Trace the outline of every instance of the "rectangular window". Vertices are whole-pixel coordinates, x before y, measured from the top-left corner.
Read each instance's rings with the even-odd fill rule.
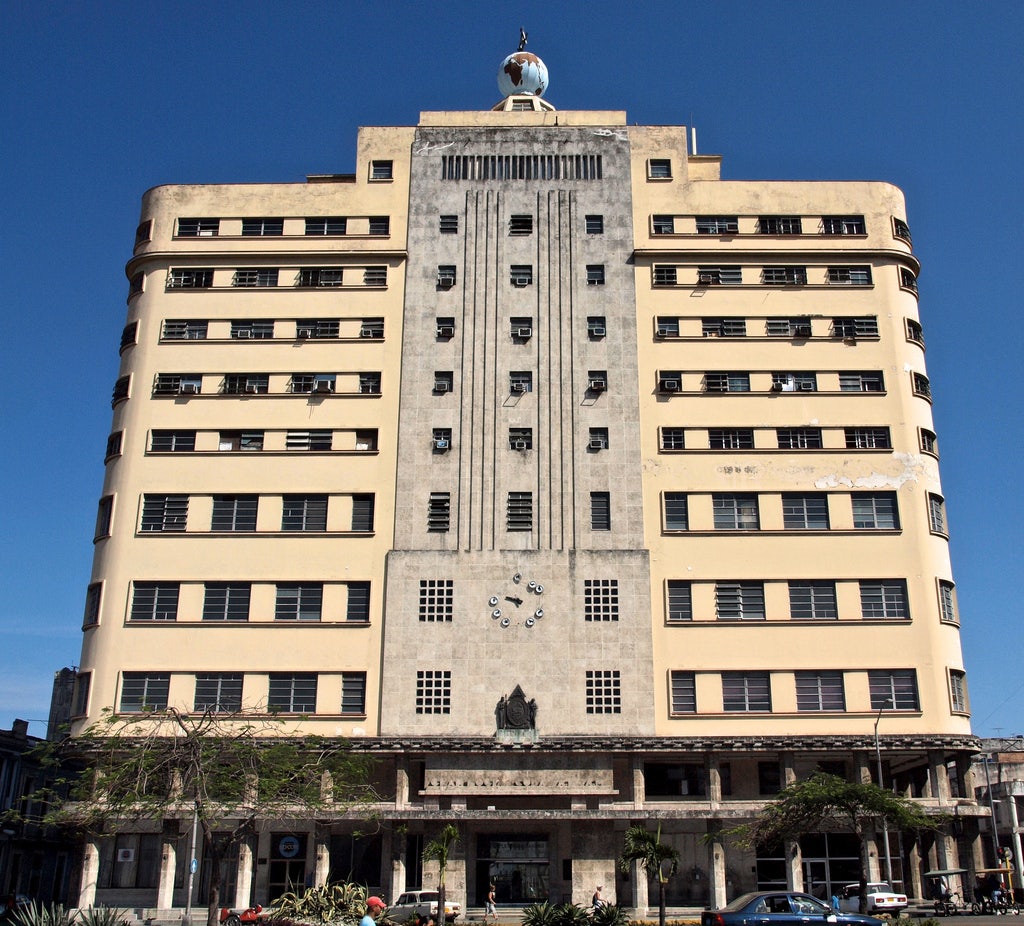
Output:
[[[619,590],[618,579],[584,579],[584,612],[585,622],[619,621]]]
[[[286,449],[301,451],[331,451],[333,444],[333,430],[314,430],[312,431],[288,431],[286,435]]]
[[[451,492],[431,492],[428,499],[428,517],[427,526],[429,532],[446,532],[450,531],[451,509]]]
[[[371,163],[370,179],[376,181],[389,180],[393,179],[393,160],[373,160]]]
[[[174,582],[137,582],[133,582],[133,594],[130,621],[175,621],[177,617],[180,583]]]
[[[222,452],[253,452],[262,451],[264,442],[264,431],[220,431],[218,439],[218,450]]]
[[[454,587],[453,580],[430,579],[421,579],[419,583],[419,621],[424,622],[451,622],[453,613]]]
[[[451,672],[447,670],[417,670],[416,698],[415,709],[416,714],[451,714]]]
[[[454,375],[453,371],[434,371],[433,393],[438,394],[444,394],[453,391]]]
[[[866,228],[864,218],[861,214],[851,216],[823,216],[822,221],[822,234],[829,235],[866,235]]]
[[[94,540],[109,536],[110,532],[113,502],[113,495],[102,497],[98,504],[97,516],[94,534]]]
[[[742,318],[703,318],[702,323],[702,336],[707,337],[746,337],[746,320]]]
[[[710,285],[742,285],[742,268],[738,265],[729,265],[727,266],[699,266],[697,273],[697,282],[699,286]]]
[[[384,318],[366,318],[361,321],[359,335],[360,339],[383,339],[384,335]]]
[[[773,337],[798,338],[806,338],[811,336],[812,332],[811,321],[809,317],[775,318],[767,318],[765,325],[766,335]]]
[[[355,450],[363,452],[375,452],[378,448],[378,433],[377,429],[355,429]]]
[[[455,321],[454,317],[438,317],[435,319],[436,333],[436,337],[440,340],[448,340],[455,336]]]
[[[193,452],[195,447],[196,430],[153,430],[151,434],[150,452]]]
[[[845,437],[845,444],[847,449],[892,449],[890,429],[886,427],[851,427],[844,429]]]
[[[669,235],[674,234],[675,230],[674,225],[674,216],[670,215],[657,214],[652,216],[652,235]]]
[[[153,387],[153,396],[197,395],[201,393],[202,383],[202,374],[157,374]]]
[[[872,284],[871,266],[833,266],[827,268],[827,281],[829,285],[844,285],[867,286]]]
[[[151,240],[152,236],[153,220],[149,219],[139,224],[136,230],[134,246],[137,247],[142,244]]]
[[[380,395],[382,391],[382,373],[375,371],[370,372],[361,372],[358,376],[358,394],[363,395]]]
[[[507,530],[520,532],[533,530],[533,508],[532,503],[533,499],[532,492],[509,492],[507,496]]]
[[[275,614],[273,618],[277,621],[320,621],[322,616],[323,583],[278,583],[276,587]]]
[[[315,713],[316,707],[318,676],[314,673],[270,673],[268,689],[268,710],[277,713]]]
[[[366,710],[366,672],[342,672],[341,676],[342,688],[340,709],[342,714],[364,715]]]
[[[610,517],[610,493],[605,491],[590,492],[591,526],[592,531],[607,531],[611,530]]]
[[[621,713],[621,689],[620,672],[616,670],[586,670],[586,714],[616,714]]]
[[[795,675],[797,710],[801,712],[845,711],[845,697],[843,673],[836,671],[797,671]]]
[[[660,430],[660,449],[664,451],[676,451],[685,449],[685,428],[679,427],[662,427]]]
[[[959,624],[958,610],[954,583],[944,580],[939,580],[938,587],[940,610],[940,618],[944,622]]]
[[[671,670],[670,675],[671,703],[671,714],[696,713],[695,673],[690,671]]]
[[[588,370],[587,391],[594,393],[601,393],[606,391],[608,387],[608,380],[607,371],[603,370]]]
[[[445,214],[439,216],[439,232],[442,234],[457,234],[459,226],[459,216],[456,214]]]
[[[437,427],[432,429],[431,434],[431,442],[432,450],[436,453],[445,453],[452,447],[452,428]]]
[[[587,285],[604,285],[605,281],[605,264],[592,264],[586,266],[586,281]]]
[[[532,265],[510,265],[510,284],[517,287],[525,287],[533,284],[533,269]]]
[[[766,620],[764,589],[763,582],[743,581],[741,582],[717,582],[715,586],[716,618],[720,620]]]
[[[324,395],[334,393],[336,384],[336,376],[329,374],[295,373],[290,377],[289,392],[293,394],[309,394]]]
[[[828,530],[830,526],[827,493],[782,493],[782,504],[785,530]]]
[[[902,579],[884,579],[882,580],[862,580],[859,584],[862,618],[867,619],[902,620],[910,619],[906,581]]]
[[[437,286],[440,288],[450,288],[454,286],[456,282],[456,265],[438,265],[437,270]]]
[[[914,342],[924,347],[923,328],[920,323],[912,319],[907,318],[905,321],[906,334],[907,340]]]
[[[328,500],[326,495],[285,495],[283,498],[282,531],[311,532],[321,532],[326,530]]]
[[[138,327],[138,322],[135,321],[123,327],[119,345],[119,350],[123,351],[124,349],[137,343]]]
[[[657,338],[679,337],[680,331],[678,318],[674,316],[658,316],[655,320],[656,323],[655,334]]]
[[[704,377],[705,385],[705,391],[718,393],[733,392],[750,392],[749,374],[740,372],[707,372]]]
[[[177,237],[212,237],[219,235],[219,218],[178,218]]]
[[[838,620],[838,614],[835,583],[830,581],[790,581],[788,585],[790,605],[790,617],[794,620]]]
[[[664,492],[664,518],[666,531],[688,531],[688,498],[686,493],[680,492]]]
[[[204,588],[204,599],[202,617],[202,621],[247,621],[249,617],[251,590],[251,584],[247,582],[206,582]]]
[[[899,670],[868,670],[868,677],[871,709],[876,711],[882,709],[918,711],[920,707],[915,669],[901,669]]]
[[[168,701],[170,673],[124,672],[122,679],[122,687],[119,711],[124,712],[136,712],[166,710]]]
[[[88,714],[89,697],[91,682],[91,672],[81,672],[76,676],[73,697],[72,716],[79,717]]]
[[[942,497],[933,493],[929,493],[927,497],[929,517],[929,525],[931,532],[944,535],[948,535],[945,512],[944,501]]]
[[[671,164],[670,159],[653,158],[648,161],[648,179],[672,179]]]
[[[711,235],[730,235],[738,233],[738,218],[734,216],[696,216],[696,230],[698,234]]]
[[[96,625],[99,621],[100,609],[102,590],[102,582],[97,582],[89,585],[87,589],[87,593],[83,618],[83,625],[87,626]]]
[[[226,374],[224,380],[222,388],[223,393],[227,395],[247,395],[267,394],[269,390],[269,374]]]
[[[331,339],[339,337],[340,331],[340,319],[310,319],[298,321],[296,327],[296,338],[301,339]]]
[[[604,234],[604,219],[603,215],[595,214],[585,215],[585,230],[586,234]]]
[[[509,235],[529,235],[533,233],[533,214],[512,214],[509,220]]]
[[[714,493],[712,497],[714,518],[714,526],[716,530],[759,530],[759,515],[757,495],[752,493]]]
[[[330,288],[343,286],[344,268],[336,267],[301,268],[296,279],[296,285],[301,288]]]
[[[865,317],[835,317],[832,321],[832,333],[834,337],[847,339],[872,338],[879,336],[877,317],[873,316]]]
[[[144,498],[141,522],[141,532],[182,532],[186,530],[189,496],[185,495],[168,495],[146,494]]]
[[[667,618],[668,622],[690,621],[693,619],[691,582],[682,580],[671,579],[666,582],[667,604]]]
[[[251,218],[242,220],[242,236],[279,236],[283,235],[283,219],[275,218]]]
[[[768,796],[778,794],[782,789],[782,776],[779,761],[758,761],[758,794]]]
[[[800,266],[763,266],[762,271],[762,283],[766,285],[807,285],[807,274],[806,267]]]
[[[780,449],[822,449],[822,433],[820,428],[781,428],[776,430],[777,444]]]
[[[609,432],[607,427],[593,427],[589,429],[588,449],[592,451],[600,451],[609,448]]]
[[[709,432],[709,448],[715,450],[746,450],[754,448],[754,433],[752,428],[711,428]]]
[[[189,289],[208,288],[212,287],[214,273],[213,269],[169,269],[166,283],[167,289]]]
[[[761,216],[758,220],[758,233],[768,235],[797,235],[802,234],[802,220],[800,216]]]
[[[950,670],[949,675],[951,708],[954,713],[969,713],[969,704],[967,690],[966,673],[959,670]]]
[[[652,281],[654,286],[676,286],[678,281],[677,272],[677,267],[669,265],[654,265],[652,272]]]
[[[197,673],[195,677],[194,710],[198,712],[227,713],[237,713],[241,711],[243,677],[243,673]]]
[[[375,499],[374,494],[353,494],[352,499],[352,515],[351,528],[352,532],[372,533],[374,529]]]
[[[898,530],[900,526],[895,492],[866,493],[858,492],[851,495],[854,529]]]
[[[839,377],[840,390],[848,392],[884,392],[884,386],[883,375],[881,371],[856,371],[854,372],[840,372]]]
[[[249,288],[264,287],[276,287],[278,284],[279,270],[270,268],[255,268],[253,269],[237,269],[234,274],[232,283],[233,287]]]
[[[333,217],[311,218],[305,218],[305,236],[341,236],[347,234],[347,218],[339,216]]]
[[[272,339],[274,335],[274,320],[233,320],[230,327],[230,338],[235,339]]]
[[[588,337],[592,340],[597,340],[605,337],[607,333],[607,326],[605,316],[588,316],[587,321],[587,331]]]
[[[919,445],[921,451],[938,456],[937,439],[935,432],[922,428],[919,431]]]
[[[208,324],[207,320],[187,319],[168,319],[163,322],[161,337],[165,340],[205,340],[208,335]]]
[[[369,266],[363,269],[363,285],[369,287],[383,287],[387,285],[387,267],[383,265],[377,266]]]
[[[893,217],[893,231],[894,237],[901,239],[910,244],[912,243],[912,238],[909,226],[904,220]]]
[[[218,532],[252,532],[256,530],[258,495],[214,495],[213,500],[213,511],[211,523],[211,531]]]
[[[768,672],[723,672],[722,677],[723,699],[723,709],[727,712],[771,712],[770,678]]]
[[[369,216],[369,234],[376,236],[387,236],[390,232],[390,218],[387,216]]]
[[[931,394],[930,383],[927,377],[916,372],[911,374],[912,384],[912,389],[914,394],[927,399],[931,399]]]

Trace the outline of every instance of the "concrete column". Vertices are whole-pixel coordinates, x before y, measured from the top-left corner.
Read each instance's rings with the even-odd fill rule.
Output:
[[[932,795],[938,799],[940,803],[948,803],[950,799],[950,791],[947,768],[944,753],[940,750],[929,750],[928,754],[929,772],[929,777],[931,784]]]
[[[707,822],[708,842],[708,857],[707,866],[709,873],[709,905],[712,910],[723,906],[727,903],[726,892],[726,859],[724,846],[718,834],[721,828],[722,821],[710,818]]]
[[[179,825],[177,820],[164,820],[161,847],[161,858],[156,901],[156,907],[161,910],[167,910],[174,907],[174,892],[177,861],[177,844],[179,836]]]
[[[915,839],[909,851],[909,872],[910,884],[906,882],[906,872],[904,879],[904,890],[910,898],[929,899],[927,890],[922,878],[923,865],[919,839]]]
[[[631,876],[635,900],[635,906],[638,918],[643,919],[650,905],[649,888],[649,883],[645,872],[639,865],[634,862],[631,867]]]
[[[722,801],[721,769],[719,757],[713,753],[708,753],[706,755],[707,797],[714,807]]]
[[[958,779],[956,783],[958,795],[962,798],[966,798],[973,799],[976,793],[975,786],[975,776],[973,770],[973,765],[970,757],[959,754],[956,760],[956,772]]]
[[[410,794],[409,789],[410,779],[407,759],[400,759],[396,764],[395,808],[402,808],[408,806]]]
[[[782,770],[782,787],[785,788],[795,783],[797,779],[795,764],[795,754],[790,751],[779,752],[778,762],[779,760]]]
[[[237,873],[235,895],[233,908],[248,908],[252,901],[253,893],[254,856],[252,841],[252,836],[244,839],[239,843],[237,859]]]
[[[1004,799],[1008,804],[1011,826],[1011,835],[1013,855],[1014,884],[1019,890],[1024,884],[1024,861],[1022,857],[1022,845],[1021,830],[1016,795],[1008,794]]]
[[[646,799],[645,782],[642,757],[633,755],[632,760],[632,770],[633,804],[635,809],[642,809]]]
[[[330,850],[329,845],[330,827],[318,822],[315,826],[314,838],[315,843],[314,878],[314,887],[321,887],[327,883],[330,871]]]
[[[382,856],[391,859],[390,883],[382,887],[388,892],[385,898],[393,902],[402,893],[406,890],[406,879],[407,875],[406,864],[407,830],[403,828],[392,831],[390,839],[390,851]]]
[[[868,861],[868,870],[867,875],[869,881],[877,881],[885,879],[882,870],[882,863],[879,857],[879,840],[877,834],[865,834],[864,839],[864,848],[866,852]]]
[[[269,890],[269,863],[271,834],[269,830],[265,830],[257,834],[255,841],[255,852],[256,862],[254,874],[254,886],[255,896],[261,898],[267,898]]]
[[[786,841],[784,848],[786,864],[787,887],[791,890],[803,892],[805,890],[802,863],[802,853],[798,841]]]
[[[99,845],[97,840],[91,838],[85,842],[83,851],[78,901],[76,905],[79,909],[84,909],[95,905],[99,870]]]
[[[867,784],[873,781],[873,771],[875,763],[875,757],[870,755],[864,751],[856,751],[853,756],[854,766],[854,781],[859,784]],[[883,786],[881,782],[877,782],[878,786]]]

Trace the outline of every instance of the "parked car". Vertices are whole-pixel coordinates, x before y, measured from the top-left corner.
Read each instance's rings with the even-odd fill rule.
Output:
[[[908,900],[906,895],[894,891],[887,882],[870,882],[866,885],[867,895],[867,913],[889,913],[898,914],[908,906]],[[846,885],[840,898],[840,910],[848,912],[859,912],[859,883]]]
[[[430,916],[437,917],[439,895],[437,891],[410,891],[400,895],[395,903],[386,910],[387,918],[396,923],[405,923],[421,916]],[[446,898],[445,905],[445,919],[450,922],[454,921],[461,913],[461,905],[457,902],[451,901]]]
[[[842,926],[882,926],[882,921],[876,918],[854,913],[836,912],[828,905],[808,894],[782,891],[748,893],[740,896],[724,907],[716,911],[704,911],[701,916],[701,926],[807,926],[814,923],[838,924]]]

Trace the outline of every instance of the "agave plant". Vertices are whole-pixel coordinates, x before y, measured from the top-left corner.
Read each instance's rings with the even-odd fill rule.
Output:
[[[557,908],[548,902],[533,904],[523,909],[522,916],[522,922],[523,926],[557,926]]]
[[[334,883],[283,894],[275,903],[276,918],[287,918],[308,923],[324,924],[339,922],[353,922],[360,919],[365,909],[366,889],[361,885],[345,883]]]
[[[61,904],[43,905],[33,901],[29,906],[17,910],[11,914],[12,921],[18,926],[72,926],[76,918],[74,912],[67,909]]]
[[[126,921],[126,911],[113,907],[99,906],[101,907],[89,907],[78,911],[76,922],[76,926],[123,926]]]
[[[556,913],[555,926],[589,926],[590,920],[590,915],[588,910],[577,904],[571,903],[564,903],[556,906]]]
[[[625,909],[620,906],[613,904],[603,904],[593,912],[591,919],[593,926],[627,926],[629,918]]]

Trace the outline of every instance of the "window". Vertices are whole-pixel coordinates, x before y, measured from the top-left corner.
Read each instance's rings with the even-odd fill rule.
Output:
[[[98,504],[98,509],[96,523],[94,533],[94,541],[110,535],[113,501],[113,496],[109,495],[101,498]]]
[[[698,285],[740,285],[742,281],[742,268],[736,264],[727,266],[698,266],[697,279]]]
[[[885,388],[882,371],[868,371],[858,372],[839,372],[839,379],[840,390],[847,392],[883,392]]]
[[[919,443],[921,451],[938,456],[937,439],[935,432],[922,428],[919,431]]]
[[[123,435],[123,431],[117,431],[110,434],[107,439],[104,456],[105,461],[120,455],[122,451]]]
[[[440,288],[450,288],[454,286],[456,282],[456,265],[438,265],[437,270],[437,286]]]
[[[366,692],[366,672],[341,672],[342,689],[340,710],[342,714],[350,714],[361,715],[365,714]]]
[[[177,237],[212,237],[219,235],[219,218],[178,218]]]
[[[893,231],[894,237],[904,240],[909,244],[912,244],[912,238],[909,226],[904,220],[893,217]]]
[[[326,530],[327,514],[327,495],[283,495],[282,531],[309,532],[321,532]]]
[[[390,234],[390,220],[389,216],[369,216],[369,235],[386,236]]]
[[[667,602],[666,619],[670,622],[689,621],[693,619],[691,582],[682,580],[669,579],[666,584]]]
[[[593,393],[601,393],[606,391],[608,387],[607,371],[601,370],[590,370],[588,373],[588,380],[587,391]]]
[[[618,670],[586,670],[586,714],[616,714],[621,713],[621,689],[620,674]]]
[[[736,372],[707,372],[704,378],[706,392],[713,393],[738,392],[750,392],[750,379],[748,373]]]
[[[249,617],[251,590],[251,584],[247,582],[206,582],[204,588],[204,599],[202,617],[202,621],[247,621]]]
[[[271,339],[274,335],[274,322],[270,320],[233,320],[231,323],[230,334],[231,339]]]
[[[866,235],[866,229],[863,215],[855,215],[853,216],[823,216],[822,221],[822,233],[826,235]]]
[[[714,493],[712,497],[714,517],[714,526],[716,530],[759,530],[759,523],[758,500],[756,494],[748,493]]]
[[[686,493],[680,492],[664,492],[664,515],[666,531],[683,531],[688,530],[688,499]]]
[[[289,385],[289,391],[294,394],[326,394],[335,392],[336,376],[329,374],[317,374],[293,373]]]
[[[316,709],[317,685],[318,679],[316,673],[270,673],[268,689],[268,710],[272,712],[295,713],[314,713]]]
[[[222,390],[225,395],[247,395],[267,394],[269,390],[269,374],[226,374],[224,380]]]
[[[894,492],[867,493],[858,492],[851,495],[854,529],[899,530],[899,520],[896,496]]]
[[[828,530],[830,526],[827,495],[823,493],[782,493],[783,525],[785,530]]]
[[[967,692],[966,673],[959,670],[950,670],[949,675],[951,710],[955,713],[969,713],[969,704]]]
[[[872,284],[871,267],[864,265],[862,266],[831,266],[827,268],[827,281],[829,285],[851,285],[866,286]]]
[[[102,592],[102,582],[98,582],[88,585],[83,618],[83,626],[89,626],[99,623],[100,608]]]
[[[73,697],[72,712],[72,716],[84,716],[88,711],[91,677],[91,673],[87,672],[81,672],[76,676]]]
[[[452,447],[452,428],[439,427],[431,429],[431,442],[432,450],[436,453],[445,453]]]
[[[927,377],[922,374],[915,372],[911,374],[913,394],[931,400],[931,394],[930,383]]]
[[[823,449],[821,428],[780,428],[776,430],[777,442],[779,449]]]
[[[916,294],[918,290],[917,279],[915,275],[909,270],[905,268],[900,268],[900,286],[913,292]]]
[[[166,285],[168,289],[186,289],[209,288],[213,285],[214,269],[169,269]]]
[[[153,220],[149,219],[144,221],[137,226],[135,236],[134,245],[136,248],[140,245],[152,239]]]
[[[752,428],[711,428],[709,432],[709,448],[721,450],[745,450],[754,448],[754,433]]]
[[[943,622],[959,624],[959,617],[954,583],[946,580],[938,580],[938,588],[940,611],[940,617]]]
[[[342,286],[344,277],[343,268],[337,267],[300,268],[295,285],[301,288],[313,288],[336,287]]]
[[[648,179],[662,179],[666,180],[672,178],[671,165],[671,159],[652,158],[648,162]]]
[[[908,340],[918,344],[923,347],[925,342],[923,336],[923,328],[920,323],[913,319],[907,318],[905,320],[906,336]]]
[[[336,319],[312,319],[297,322],[296,329],[296,336],[300,339],[331,339],[339,337],[340,331],[340,321]]]
[[[452,621],[453,609],[454,585],[453,580],[432,579],[421,579],[419,583],[419,621],[424,622],[448,622]]]
[[[610,493],[605,491],[590,492],[591,531],[611,531],[610,514]]]
[[[439,216],[439,232],[442,234],[457,234],[459,226],[459,216],[456,214],[445,214]]]
[[[373,160],[371,163],[370,179],[376,181],[389,180],[393,179],[393,160]]]
[[[125,326],[122,331],[118,350],[122,351],[127,347],[135,345],[137,342],[138,322],[136,321]]]
[[[670,675],[670,689],[671,705],[670,710],[672,714],[696,713],[695,678],[695,673],[690,671],[671,670]]]
[[[779,761],[758,761],[758,793],[767,796],[778,794],[782,789],[782,776]],[[787,905],[786,913],[790,912]]]
[[[832,333],[834,337],[847,339],[868,338],[874,338],[879,336],[877,316],[868,316],[866,317],[834,317],[832,321]]]
[[[191,452],[195,450],[195,442],[196,432],[192,430],[154,430],[151,434],[150,451],[155,452]]]
[[[891,449],[890,429],[886,427],[850,427],[844,429],[846,449]]]
[[[331,451],[333,444],[333,431],[321,429],[309,431],[288,431],[286,437],[286,449],[302,451]]]
[[[724,672],[722,676],[723,708],[726,712],[771,712],[770,680],[768,672]]]
[[[242,236],[279,236],[283,235],[283,220],[272,218],[253,218],[242,220]]]
[[[937,494],[929,493],[927,497],[929,518],[929,527],[931,532],[947,536],[948,532],[943,498]]]
[[[380,266],[371,266],[364,268],[363,275],[363,285],[369,287],[383,287],[387,285],[387,267],[382,265]]]
[[[797,235],[802,234],[802,219],[798,216],[761,216],[758,220],[758,233],[768,235]]]
[[[195,677],[194,710],[197,712],[236,713],[241,710],[243,677],[242,673],[197,673]]]
[[[673,337],[679,337],[680,332],[679,321],[677,317],[658,316],[655,320],[656,325],[655,332],[656,337],[660,338]]]
[[[533,233],[533,214],[512,214],[509,220],[509,235],[529,235]]]
[[[533,284],[533,269],[532,265],[510,265],[510,284],[517,287],[524,287]]]
[[[213,510],[211,524],[211,531],[218,532],[252,532],[256,530],[258,503],[258,495],[213,495]]]
[[[269,268],[257,268],[255,269],[239,269],[235,271],[232,282],[232,286],[245,288],[262,287],[276,287],[278,284],[279,270]]]
[[[305,236],[339,236],[347,234],[347,221],[345,217],[337,216],[335,217],[311,218],[305,218]]]
[[[595,235],[604,233],[604,216],[597,214],[585,215],[585,230],[586,234]]]
[[[436,329],[436,337],[440,340],[447,340],[453,338],[455,331],[455,321],[454,317],[437,317],[435,321]]]
[[[355,532],[372,533],[374,528],[375,498],[373,494],[354,494],[352,498],[352,513],[351,530]]]
[[[605,266],[602,264],[591,264],[586,266],[586,281],[587,285],[605,285]]]
[[[124,672],[122,679],[122,687],[119,711],[124,712],[134,712],[166,710],[168,701],[170,673]]]
[[[181,532],[186,530],[189,495],[171,495],[145,494],[141,522],[141,531],[146,532]]]
[[[201,392],[202,378],[200,374],[157,374],[153,386],[153,396],[162,395],[166,396],[175,395],[196,395]]]
[[[898,670],[869,670],[868,677],[871,709],[876,711],[885,708],[896,710],[910,710],[915,711],[920,709],[915,669],[900,669]]]
[[[374,372],[361,372],[358,376],[358,393],[362,395],[380,395],[382,386],[382,376],[380,372],[372,371]]]
[[[830,581],[790,581],[788,585],[790,605],[790,617],[794,620],[838,620],[838,614],[835,583]]]
[[[677,285],[678,278],[677,273],[677,267],[668,265],[653,265],[652,280],[654,286],[673,286]]]
[[[744,581],[740,582],[716,582],[715,589],[716,617],[720,620],[765,620],[766,616],[765,608],[764,587],[763,582]]]
[[[219,431],[218,451],[262,451],[264,443],[264,431]]]
[[[364,623],[368,623],[370,619],[370,581],[352,581],[347,583],[346,621]]]
[[[415,709],[416,714],[451,714],[451,672],[447,670],[417,670],[416,698]]]
[[[905,620],[910,618],[906,580],[901,579],[883,579],[879,580],[862,580],[859,584],[862,619],[897,620]]]
[[[799,338],[809,338],[812,333],[811,321],[808,316],[788,318],[770,318],[766,320],[766,335],[774,337]]]
[[[532,492],[509,492],[507,496],[507,530],[520,532],[533,530],[533,519]]]
[[[320,621],[322,615],[323,583],[278,583],[276,587],[275,612],[274,617],[275,621]]]
[[[696,216],[696,230],[698,234],[711,235],[729,235],[738,233],[738,218],[734,216]]]
[[[614,579],[584,579],[584,619],[589,622],[599,621],[618,621],[619,615],[619,594],[618,581]]]
[[[532,372],[528,371],[511,371],[509,374],[509,390],[512,394],[533,392],[533,379]]]
[[[512,450],[523,451],[533,449],[532,438],[532,428],[524,427],[511,427],[509,430],[509,448]]]
[[[762,283],[766,285],[805,285],[807,281],[807,274],[806,267],[798,266],[764,266],[762,270]]]
[[[378,450],[378,433],[377,429],[357,429],[355,432],[355,451],[372,452]]]
[[[359,335],[360,339],[383,339],[384,335],[384,318],[366,318],[361,321]]]
[[[609,432],[607,427],[593,427],[589,429],[588,449],[592,451],[600,451],[608,448],[609,444]]]
[[[427,527],[429,532],[448,532],[450,528],[451,506],[451,497],[450,492],[431,492],[428,499],[428,516]]]
[[[685,428],[679,427],[662,427],[660,430],[660,449],[663,451],[676,451],[685,449]]]
[[[141,271],[134,274],[130,277],[129,288],[129,299],[143,292],[145,277],[145,273]]]
[[[703,318],[702,323],[702,336],[707,337],[746,337],[746,320],[742,318]]]
[[[174,582],[137,582],[133,582],[133,595],[130,616],[131,621],[175,621],[177,617],[180,583]]]
[[[797,671],[795,675],[797,710],[801,712],[832,711],[845,711],[845,698],[843,673],[836,671]]]
[[[674,216],[670,215],[656,215],[652,216],[652,235],[667,235],[674,234]]]

